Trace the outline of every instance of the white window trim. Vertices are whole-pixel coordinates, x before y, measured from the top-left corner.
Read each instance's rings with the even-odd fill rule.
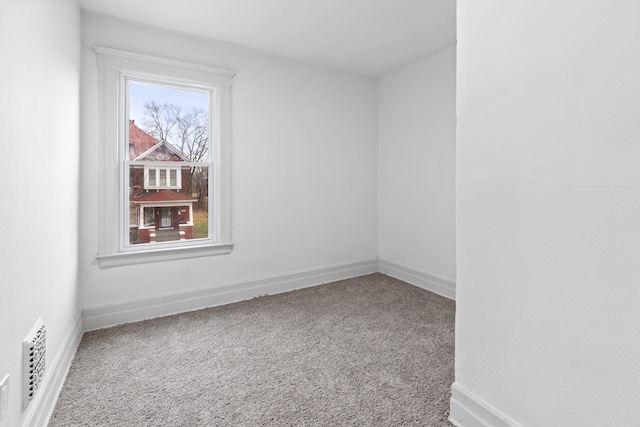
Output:
[[[99,69],[100,103],[100,143],[101,149],[98,228],[99,228],[97,260],[101,268],[231,253],[233,246],[231,238],[230,125],[230,96],[234,71],[96,46],[97,64]],[[125,92],[123,82],[125,76],[139,77],[185,85],[208,87],[215,87],[217,96],[216,116],[212,120],[217,124],[211,153],[213,161],[212,169],[209,173],[210,203],[209,215],[213,226],[210,230],[211,238],[135,246],[124,245],[129,204],[125,204],[120,192],[120,181],[123,177],[123,160],[128,154],[125,140],[128,121],[123,110]]]

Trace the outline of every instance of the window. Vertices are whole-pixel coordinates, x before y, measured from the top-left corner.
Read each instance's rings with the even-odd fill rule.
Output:
[[[143,190],[161,189],[182,189],[182,170],[177,168],[164,168],[145,166],[144,171]],[[188,174],[190,184],[188,188],[192,188],[193,183],[191,177],[191,173]],[[155,178],[159,175],[159,179]],[[167,182],[167,175],[169,179]],[[135,186],[135,183],[131,184]]]
[[[143,208],[144,212],[144,226],[154,226],[155,224],[154,212],[154,208],[150,207],[145,207]]]
[[[147,188],[155,188],[157,185],[156,177],[157,173],[157,169],[146,168],[145,171],[146,174],[145,181],[148,184],[144,187]]]
[[[229,164],[230,93],[233,71],[186,63],[95,46],[98,59],[100,79],[103,133],[101,137],[102,161],[100,173],[99,264],[104,267],[229,253],[233,246],[230,239]]]

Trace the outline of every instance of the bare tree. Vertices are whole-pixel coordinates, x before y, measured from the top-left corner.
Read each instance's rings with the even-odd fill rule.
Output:
[[[185,112],[178,106],[166,103],[161,105],[152,101],[143,105],[145,109],[143,123],[146,132],[161,141],[166,141],[180,151],[188,161],[199,162],[207,159],[208,154],[208,116],[205,110],[193,108],[189,112]],[[190,167],[192,190],[196,193],[200,206],[203,202],[204,196],[208,193],[208,172],[206,167]]]
[[[201,161],[206,159],[208,152],[208,118],[205,110],[193,108],[190,113],[180,114],[180,108],[176,117],[176,129],[174,133],[177,140],[180,144],[179,148],[190,161]]]
[[[167,103],[160,105],[152,101],[143,105],[145,109],[143,123],[146,132],[161,141],[167,141],[180,151],[190,161],[197,162],[206,159],[208,152],[208,117],[205,110],[194,108],[189,112],[184,113],[180,107]]]
[[[144,114],[143,125],[146,132],[160,141],[166,141],[170,142],[171,136],[176,122],[175,117],[180,114],[180,108],[170,104],[158,105],[154,100],[149,103],[145,103],[144,106],[145,109]]]

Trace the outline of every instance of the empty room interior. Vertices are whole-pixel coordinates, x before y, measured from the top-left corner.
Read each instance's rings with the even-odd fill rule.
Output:
[[[623,426],[640,424],[640,88],[640,2],[603,0],[522,2],[453,0],[203,1],[0,0],[0,134],[4,196],[0,250],[0,427],[94,425],[210,425]]]

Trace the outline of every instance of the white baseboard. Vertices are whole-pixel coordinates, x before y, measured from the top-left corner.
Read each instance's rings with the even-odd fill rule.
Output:
[[[83,311],[84,326],[86,331],[104,328],[120,324],[137,321],[237,302],[268,294],[275,294],[358,276],[378,272],[378,263],[377,259],[365,261],[298,272],[291,274],[244,282],[237,283],[134,301],[87,308]]]
[[[51,365],[46,367],[46,373],[42,383],[38,391],[31,402],[27,410],[28,412],[22,424],[23,427],[45,427],[48,423],[56,404],[60,392],[64,384],[66,377],[83,334],[83,322],[81,314],[79,312],[73,323],[67,332],[63,340],[62,344]]]
[[[519,425],[487,402],[456,382],[452,386],[451,390],[450,411],[449,421],[457,427],[519,427]]]
[[[379,272],[404,281],[450,299],[455,300],[456,285],[455,281],[430,273],[417,270],[385,260],[379,259]]]

